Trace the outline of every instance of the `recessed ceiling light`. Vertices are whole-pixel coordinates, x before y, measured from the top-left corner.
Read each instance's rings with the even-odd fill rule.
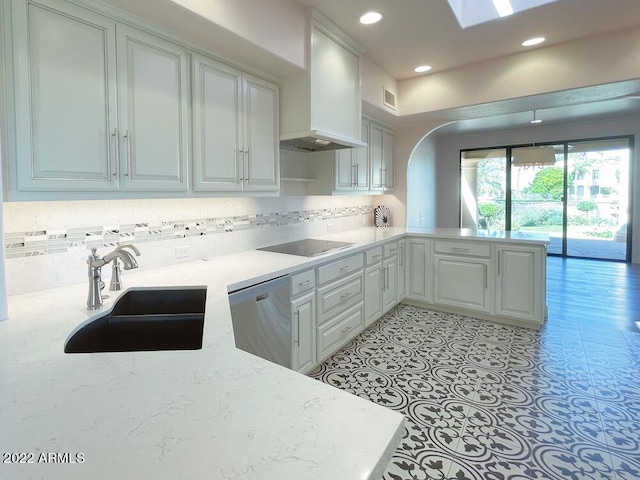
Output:
[[[432,69],[432,67],[428,65],[421,65],[423,66],[419,66],[414,69],[415,72],[420,73],[426,72]]]
[[[546,40],[545,37],[535,37],[522,42],[522,46],[528,47],[531,46],[537,45],[542,43]]]
[[[371,11],[364,14],[360,17],[360,23],[367,25],[372,24],[379,22],[382,18],[382,14],[378,12],[372,11]]]

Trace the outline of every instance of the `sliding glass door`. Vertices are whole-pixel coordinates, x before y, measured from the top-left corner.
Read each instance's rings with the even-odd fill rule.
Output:
[[[563,240],[564,202],[565,168],[563,145],[552,146],[513,148],[511,164],[511,217],[510,230],[547,233],[550,238],[548,253],[553,254],[563,254]]]
[[[510,146],[498,148],[461,151],[461,202],[460,223],[462,228],[473,228],[547,233],[551,240],[548,250],[550,254],[566,256],[628,261],[630,257],[629,201],[631,140],[627,137],[598,140],[559,142],[555,144],[533,147]]]

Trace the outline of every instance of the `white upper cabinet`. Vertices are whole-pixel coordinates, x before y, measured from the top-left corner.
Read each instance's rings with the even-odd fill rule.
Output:
[[[243,132],[245,164],[245,190],[256,191],[277,191],[279,187],[279,145],[278,140],[279,124],[278,120],[279,90],[277,86],[256,77],[245,75],[243,84],[244,94],[244,128]]]
[[[187,169],[188,165],[188,52],[175,44],[129,27],[117,25],[119,108],[120,164],[122,187],[129,190],[171,190],[186,191],[188,187]]]
[[[116,91],[115,22],[62,1],[48,0],[45,6],[35,3],[15,0],[12,4],[13,22],[15,112],[15,156],[19,159],[12,164],[17,170],[17,188],[22,191],[45,191],[114,190],[118,188],[116,160],[117,147],[114,133],[117,128],[116,109]]]
[[[190,190],[200,192],[279,192],[279,86],[192,51],[157,34],[154,27],[145,25],[140,29],[121,23],[115,19],[63,0],[7,0],[4,6],[7,13],[7,65],[9,98],[15,97],[15,108],[8,108],[9,198],[13,200],[149,197],[156,193],[166,196],[190,196]]]
[[[225,64],[203,56],[193,54],[193,116],[194,190],[215,192],[232,191],[277,191],[279,187],[278,104],[278,86],[244,73]]]
[[[17,188],[21,191],[80,191],[123,190],[186,191],[188,187],[188,52],[177,45],[135,29],[117,23],[113,20],[67,3],[54,0],[42,4],[14,0],[13,6],[16,118],[16,148]]]
[[[371,166],[371,190],[384,191],[392,189],[394,185],[394,163],[395,133],[391,130],[374,122],[371,122],[368,146],[369,152],[369,159]]]
[[[353,148],[336,150],[334,154],[334,191],[355,191],[360,192],[369,190],[369,159],[367,147]],[[361,140],[367,142],[369,135],[370,122],[363,119],[361,129]]]
[[[194,189],[200,191],[241,191],[243,186],[243,176],[244,154],[242,142],[242,131],[241,72],[221,63],[200,55],[193,55],[193,123]]]

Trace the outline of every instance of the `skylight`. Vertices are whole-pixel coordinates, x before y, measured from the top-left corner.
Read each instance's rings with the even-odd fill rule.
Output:
[[[460,25],[463,29],[503,17],[547,4],[555,2],[559,0],[447,0],[456,17]]]

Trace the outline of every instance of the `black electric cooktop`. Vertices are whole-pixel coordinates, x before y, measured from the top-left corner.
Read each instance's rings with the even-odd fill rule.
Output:
[[[323,254],[333,250],[344,248],[353,245],[353,243],[324,240],[310,239],[301,240],[256,249],[258,250],[288,254],[309,257]]]

